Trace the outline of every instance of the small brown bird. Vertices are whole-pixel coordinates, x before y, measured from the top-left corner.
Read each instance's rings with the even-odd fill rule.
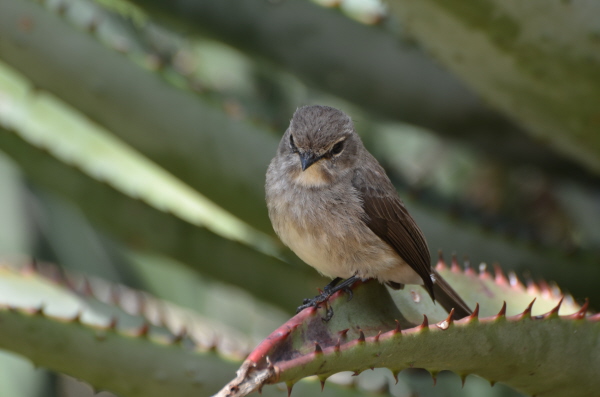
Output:
[[[471,310],[456,293],[430,265],[430,256],[425,238],[405,207],[382,167],[364,146],[349,116],[337,109],[324,106],[307,106],[297,109],[279,145],[277,153],[268,168],[266,182],[266,198],[271,222],[280,239],[304,261],[324,275],[334,279],[320,296],[306,300],[298,309],[317,305],[327,300],[336,290],[347,289],[355,280],[374,278],[396,289],[407,283],[421,285],[447,310],[455,309],[454,318],[461,318],[470,314]]]

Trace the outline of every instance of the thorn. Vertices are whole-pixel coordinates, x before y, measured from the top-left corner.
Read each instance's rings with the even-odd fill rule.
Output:
[[[467,275],[472,276],[476,276],[474,269],[471,266],[469,258],[465,256],[464,263],[464,273]]]
[[[357,327],[359,332],[359,335],[358,339],[357,339],[359,343],[364,343],[365,341],[365,337],[364,333],[361,328]]]
[[[451,262],[451,266],[450,270],[455,273],[459,273],[461,270],[461,269],[458,263],[456,253],[453,253],[452,256]]]
[[[512,288],[518,288],[523,289],[524,287],[522,283],[520,281],[518,277],[514,271],[510,271],[508,277],[509,275],[509,283]]]
[[[541,292],[539,287],[537,285],[532,279],[528,279],[527,282],[527,293],[531,294],[532,295],[540,295]]]
[[[292,392],[292,387],[293,389],[294,384],[290,382],[286,382],[287,390],[287,396],[290,397]]]
[[[534,298],[527,307],[521,314],[520,317],[521,319],[526,318],[531,318],[531,313],[533,305],[535,302],[537,298]]]
[[[426,315],[424,313],[423,315],[423,321],[421,325],[419,326],[419,330],[428,329],[429,325],[428,319]]]
[[[395,319],[396,324],[396,328],[393,331],[393,335],[400,333],[402,332],[399,320]]]
[[[338,340],[335,346],[334,347],[334,352],[338,352],[340,351],[341,339],[342,338],[338,338]]]
[[[439,250],[438,253],[438,261],[436,265],[436,270],[438,270],[438,271],[447,269],[447,265],[444,260],[442,250]]]
[[[117,326],[118,318],[116,315],[114,316],[112,316],[109,322],[106,327],[107,330],[115,331]]]
[[[479,312],[479,303],[476,303],[476,307],[475,308],[469,317],[468,316],[469,322],[476,320],[478,320]]]
[[[182,326],[182,327],[177,334],[173,335],[173,339],[171,341],[172,344],[176,344],[182,342],[182,341],[187,335],[187,330],[185,326]]]
[[[433,381],[433,386],[436,386],[437,382],[437,373],[433,372],[430,373]]]
[[[71,320],[72,323],[81,323],[81,318],[82,314],[81,310],[79,310],[75,313],[74,317]]]
[[[149,333],[150,328],[150,324],[148,322],[144,322],[141,327],[137,330],[136,335],[139,337],[147,337]]]
[[[487,270],[487,264],[483,262],[479,265],[479,278],[482,279],[491,279],[491,275]]]
[[[394,370],[396,371],[392,371],[392,374],[394,378],[396,386],[398,383],[398,376],[400,371],[398,370]]]
[[[258,390],[257,390],[259,394],[259,395],[263,395],[262,394],[263,385],[262,385],[260,386],[259,386]]]
[[[315,341],[314,343],[315,345],[315,354],[322,354],[323,352],[323,351],[321,347],[318,342]]]
[[[360,372],[358,371],[354,371],[354,373],[350,376],[355,377],[357,376],[360,375]]]
[[[570,316],[568,316],[572,319],[584,319],[589,306],[589,299],[587,298],[586,297],[585,302],[581,307],[580,310]]]
[[[564,298],[561,298],[556,306],[551,311],[546,314],[545,318],[552,316],[558,316],[558,313],[562,304]]]
[[[503,303],[502,307],[498,313],[495,317],[496,320],[502,317],[505,317],[506,313],[506,303],[504,300]]]
[[[442,330],[446,330],[450,327],[449,326],[453,324],[453,316],[455,311],[453,307],[447,318],[441,322],[436,324],[437,327]]]
[[[493,265],[494,269],[494,279],[496,284],[504,286],[505,285],[509,285],[508,279],[506,277],[502,269],[498,263],[494,263]]]
[[[321,392],[323,392],[325,384],[326,378],[319,378],[320,383],[321,387]]]
[[[374,338],[374,342],[379,342],[380,337],[382,333],[382,332],[380,329],[378,333]]]
[[[346,337],[347,333],[349,330],[349,328],[342,330],[337,333],[342,337]]]
[[[496,383],[496,381],[490,381],[490,386],[493,387]]]
[[[33,309],[31,313],[33,315],[37,315],[42,316],[44,315],[44,311],[45,307],[43,303],[38,306],[38,307]]]
[[[464,386],[466,381],[467,375],[463,374],[464,375],[460,375],[461,381],[461,388],[465,389],[464,388]]]

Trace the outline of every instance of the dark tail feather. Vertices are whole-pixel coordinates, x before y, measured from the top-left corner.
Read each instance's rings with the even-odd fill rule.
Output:
[[[436,301],[440,303],[445,310],[449,312],[454,308],[454,313],[453,318],[456,320],[463,318],[471,314],[473,312],[453,288],[441,277],[438,272],[434,270],[433,272],[435,276],[436,280],[433,286],[433,290]]]

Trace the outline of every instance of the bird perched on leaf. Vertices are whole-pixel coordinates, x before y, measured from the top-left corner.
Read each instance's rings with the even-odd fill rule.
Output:
[[[349,116],[337,109],[325,106],[307,106],[297,109],[280,143],[275,157],[268,167],[266,182],[266,198],[271,222],[280,239],[304,261],[324,275],[334,279],[319,296],[306,300],[299,310],[325,302],[334,293],[341,289],[346,289],[358,279],[374,278],[395,288],[408,284],[422,285],[430,295],[449,311],[453,308],[455,319],[470,315],[471,310],[445,280],[431,267],[429,250],[423,234],[408,212],[382,167],[364,146]]]

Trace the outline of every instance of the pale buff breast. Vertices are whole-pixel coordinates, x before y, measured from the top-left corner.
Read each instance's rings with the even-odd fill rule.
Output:
[[[284,243],[304,261],[325,276],[347,278],[356,274],[362,278],[376,278],[383,282],[392,281],[404,284],[422,284],[422,280],[397,254],[392,248],[373,233],[361,220],[362,208],[360,201],[355,191],[342,192],[331,189],[308,189],[309,185],[320,184],[316,175],[307,175],[291,184],[287,183],[272,187],[269,196],[269,213],[276,232]]]

